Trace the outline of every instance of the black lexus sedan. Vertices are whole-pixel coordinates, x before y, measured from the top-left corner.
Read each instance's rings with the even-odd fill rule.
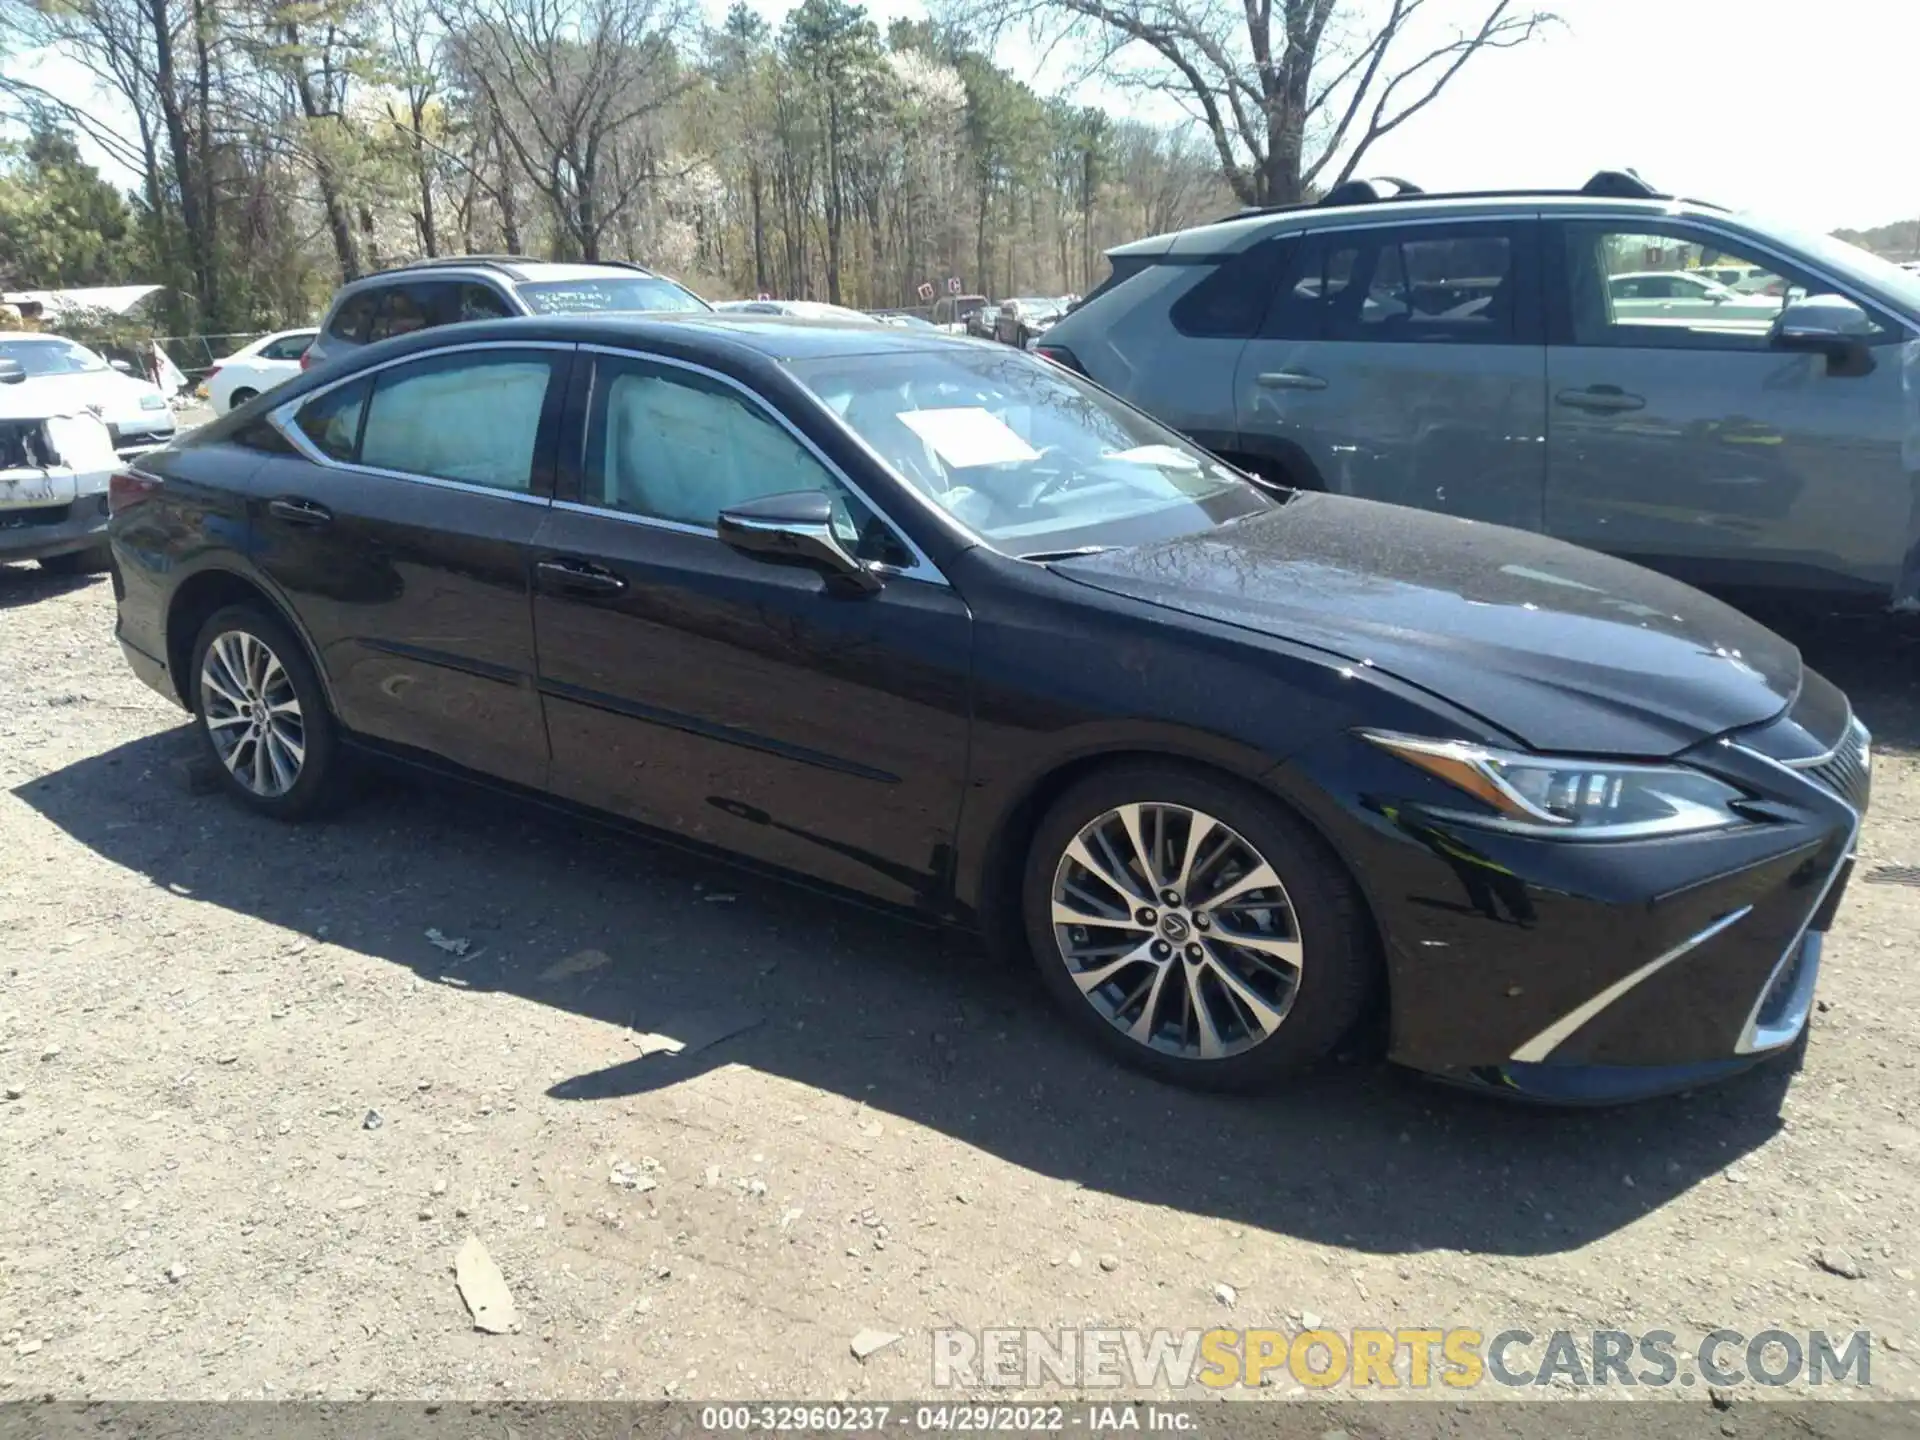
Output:
[[[119,640],[137,673],[187,710],[234,798],[274,817],[307,817],[337,797],[350,750],[465,773],[956,924],[1029,951],[1067,1017],[1119,1057],[1182,1084],[1247,1087],[1323,1057],[1374,1003],[1387,1007],[1393,1059],[1446,1077],[1548,1100],[1615,1100],[1703,1082],[1792,1047],[1801,1035],[1868,796],[1868,737],[1844,698],[1778,637],[1723,604],[1645,570],[1530,534],[1331,495],[1262,489],[1081,378],[1023,351],[924,332],[708,315],[506,321],[422,331],[308,373],[140,461],[111,485]]]

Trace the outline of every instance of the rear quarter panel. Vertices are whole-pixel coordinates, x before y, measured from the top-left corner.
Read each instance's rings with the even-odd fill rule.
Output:
[[[1234,449],[1235,420],[1234,377],[1245,339],[1189,337],[1175,330],[1169,317],[1172,306],[1213,271],[1210,264],[1162,264],[1146,269],[1077,309],[1048,332],[1048,342],[1068,347],[1094,381],[1209,448]]]
[[[167,662],[167,619],[176,593],[191,576],[209,569],[228,570],[259,583],[248,558],[247,488],[265,456],[231,443],[156,451],[141,458],[135,467],[164,481],[152,497],[112,517],[109,535],[121,584],[116,632],[118,637],[161,665]]]

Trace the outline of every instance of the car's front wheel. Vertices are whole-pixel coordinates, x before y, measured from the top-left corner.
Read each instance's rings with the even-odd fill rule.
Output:
[[[1076,784],[1053,805],[1033,835],[1023,886],[1025,929],[1045,984],[1080,1027],[1121,1060],[1177,1083],[1211,1089],[1253,1088],[1326,1057],[1362,1014],[1376,970],[1370,928],[1352,880],[1319,839],[1277,802],[1241,784],[1177,764],[1120,764]]]
[[[202,625],[192,653],[191,685],[197,733],[216,764],[226,790],[251,808],[280,819],[304,818],[329,806],[339,791],[337,732],[321,686],[301,644],[281,620],[259,605],[243,604],[220,609]]]

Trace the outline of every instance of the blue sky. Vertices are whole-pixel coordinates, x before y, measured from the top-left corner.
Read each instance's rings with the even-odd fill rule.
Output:
[[[1371,152],[1362,172],[1404,175],[1428,189],[1574,185],[1602,166],[1633,165],[1660,187],[1825,228],[1872,225],[1920,216],[1920,167],[1915,158],[1916,112],[1906,76],[1920,56],[1920,0],[1670,0],[1542,0],[1566,20],[1549,38],[1521,50],[1478,57],[1440,100]],[[1015,36],[1000,51],[1001,62],[1045,91],[1060,86],[1059,67],[1040,67],[1034,47]],[[76,67],[47,62],[36,78],[80,100],[85,80]],[[925,14],[921,0],[868,0],[877,20]],[[1484,0],[1431,0],[1433,10],[1464,17]],[[776,22],[788,7],[784,0],[755,0]],[[1095,86],[1080,98],[1123,103]],[[1128,96],[1124,106],[1140,114],[1138,98]]]

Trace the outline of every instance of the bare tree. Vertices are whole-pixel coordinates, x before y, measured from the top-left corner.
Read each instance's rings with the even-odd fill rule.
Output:
[[[674,41],[687,28],[688,10],[682,0],[463,0],[441,14],[464,70],[478,90],[508,152],[552,209],[559,248],[582,260],[599,260],[603,243],[652,178],[650,166],[620,164],[623,143],[640,122],[671,104],[694,79],[680,67]]]
[[[1246,204],[1288,203],[1351,177],[1371,146],[1429,105],[1477,53],[1518,46],[1537,36],[1556,17],[1514,0],[1385,0],[1358,5],[1342,0],[942,0],[941,11],[950,24],[989,34],[1018,27],[1049,48],[1072,45],[1085,56],[1085,70],[1172,96],[1205,124],[1228,182]],[[1437,11],[1474,16],[1448,24]]]

